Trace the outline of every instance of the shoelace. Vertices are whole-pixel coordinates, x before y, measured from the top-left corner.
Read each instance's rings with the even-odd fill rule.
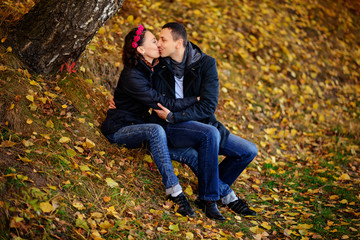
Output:
[[[178,200],[178,204],[177,202],[178,205],[183,207],[187,207],[188,203],[188,202],[185,197],[185,195],[184,197],[183,195],[179,197]]]
[[[236,200],[233,204],[231,202],[229,205],[234,211],[238,211],[241,212],[247,209],[248,208],[249,208],[247,204],[244,200],[240,199]]]

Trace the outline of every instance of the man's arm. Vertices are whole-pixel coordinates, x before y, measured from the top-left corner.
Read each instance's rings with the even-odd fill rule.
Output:
[[[161,108],[161,110],[156,110],[156,112],[160,118],[165,119],[173,123],[186,121],[191,120],[201,120],[209,117],[214,114],[217,106],[218,101],[219,89],[219,82],[218,75],[216,67],[216,60],[210,56],[205,63],[201,71],[201,83],[199,95],[200,95],[200,100],[193,105],[181,111],[177,111],[170,113],[170,119],[169,117],[169,113],[166,108]]]
[[[145,77],[139,76],[136,74],[131,74],[121,86],[130,96],[146,105],[151,108],[159,109],[157,104],[160,103],[164,105],[165,107],[170,109],[173,111],[179,111],[188,107],[197,102],[197,97],[190,97],[182,99],[176,99],[168,98],[164,97],[154,89],[153,89],[151,84]]]

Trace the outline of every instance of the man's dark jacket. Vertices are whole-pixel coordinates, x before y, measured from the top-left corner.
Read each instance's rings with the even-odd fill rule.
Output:
[[[183,110],[177,111],[173,111],[173,119],[174,123],[192,120],[197,121],[215,126],[219,131],[221,135],[221,141],[220,146],[224,146],[226,140],[230,132],[226,129],[224,125],[217,121],[214,114],[218,103],[219,87],[219,82],[216,64],[216,60],[212,57],[205,54],[193,43],[189,42],[186,51],[187,55],[183,83],[184,98],[189,97],[196,97],[200,96],[200,100],[193,105]],[[171,60],[168,58],[160,58],[160,62],[157,66],[153,78],[153,87],[164,97],[170,98],[175,98],[175,83],[174,74],[171,65]],[[151,121],[164,125],[169,124],[157,117],[154,112],[151,117]]]
[[[106,136],[115,133],[121,128],[129,125],[147,123],[149,122],[149,108],[154,108],[159,109],[156,103],[160,103],[166,107],[173,111],[178,111],[187,107],[198,101],[197,98],[193,97],[175,100],[175,98],[165,98],[152,88],[152,83],[153,71],[145,62],[139,59],[138,64],[134,67],[125,66],[121,74],[116,88],[114,94],[114,98],[116,109],[108,109],[107,116],[101,127],[102,133]]]

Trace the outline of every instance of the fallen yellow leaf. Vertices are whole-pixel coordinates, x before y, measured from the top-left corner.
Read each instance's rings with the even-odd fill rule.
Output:
[[[262,224],[261,222],[261,226],[266,229],[269,230],[271,229],[271,227],[267,222],[263,222]]]
[[[274,135],[277,130],[276,128],[268,128],[264,130],[268,135]]]
[[[310,229],[314,226],[311,224],[297,224],[299,225],[292,227],[295,229],[303,230]]]
[[[109,222],[110,221],[106,220],[105,221],[99,224],[100,228],[105,229],[109,229],[113,227],[114,225]]]
[[[194,239],[194,234],[191,232],[186,232],[186,239],[190,240]]]
[[[342,174],[339,178],[339,180],[350,180],[351,179],[349,175],[347,174]]]
[[[178,224],[173,224],[169,226],[169,229],[173,231],[179,231],[179,229]]]
[[[84,149],[80,147],[76,146],[73,147],[80,153],[83,153],[84,151]]]
[[[92,238],[95,240],[105,240],[105,239],[101,237],[100,233],[96,230],[92,230],[91,233]]]
[[[72,149],[67,149],[66,151],[68,156],[71,157],[72,157],[76,156],[76,152]]]
[[[88,171],[92,171],[91,170],[88,166],[89,165],[82,165],[78,167],[80,168],[80,170],[84,172]]]
[[[54,123],[50,120],[48,120],[46,124],[46,127],[53,128],[54,128]]]
[[[112,179],[110,178],[106,178],[105,180],[108,186],[112,188],[117,187],[120,185]]]
[[[53,210],[53,206],[48,202],[41,202],[40,204],[40,208],[44,213],[48,213],[52,211]]]
[[[32,160],[31,160],[26,157],[22,157],[19,155],[18,154],[19,160],[20,160],[27,163],[30,162],[32,162]]]
[[[79,210],[82,210],[86,208],[84,206],[83,203],[78,200],[74,200],[72,205]]]
[[[26,98],[27,99],[32,102],[34,102],[34,96],[32,95],[27,95]]]
[[[95,147],[96,144],[89,139],[87,137],[86,140],[83,145],[84,147],[91,148]]]
[[[37,105],[35,103],[31,103],[29,106],[29,107],[31,111],[35,111],[37,109]]]
[[[25,147],[33,146],[35,144],[31,141],[29,140],[25,140],[25,138],[22,142]]]
[[[1,147],[6,147],[4,148],[8,147],[11,147],[15,145],[16,145],[16,143],[9,140],[5,141],[3,141],[0,146]]]
[[[185,190],[184,192],[189,196],[193,195],[193,191],[190,185],[188,185]]]
[[[30,86],[31,85],[35,86],[39,84],[35,81],[33,80],[31,80],[30,82]]]
[[[121,218],[119,213],[116,211],[114,206],[110,206],[107,210],[107,214],[109,214],[115,217],[115,218],[119,219]]]
[[[260,234],[264,232],[264,230],[260,228],[258,227],[260,226],[253,226],[255,227],[251,227],[250,230],[252,232],[256,234]]]
[[[80,214],[78,217],[79,218],[77,218],[75,223],[77,227],[84,228],[82,229],[88,230],[89,228],[86,221],[83,219],[83,216],[82,218]]]
[[[144,159],[146,162],[151,163],[153,162],[153,160],[151,156],[147,154],[145,154]]]
[[[61,137],[63,138],[60,138],[59,142],[62,143],[66,143],[70,142],[70,138],[66,137]]]
[[[103,217],[103,214],[99,212],[93,212],[92,214],[91,212],[91,216],[90,214],[91,218],[96,218],[94,219],[101,218]]]

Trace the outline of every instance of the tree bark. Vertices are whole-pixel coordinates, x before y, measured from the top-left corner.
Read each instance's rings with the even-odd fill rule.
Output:
[[[103,24],[121,8],[124,0],[41,0],[17,23],[14,29],[8,38],[9,42],[13,49],[20,57],[24,63],[37,73],[46,74],[59,70],[61,65],[65,62],[71,63],[77,60],[97,31]]]

